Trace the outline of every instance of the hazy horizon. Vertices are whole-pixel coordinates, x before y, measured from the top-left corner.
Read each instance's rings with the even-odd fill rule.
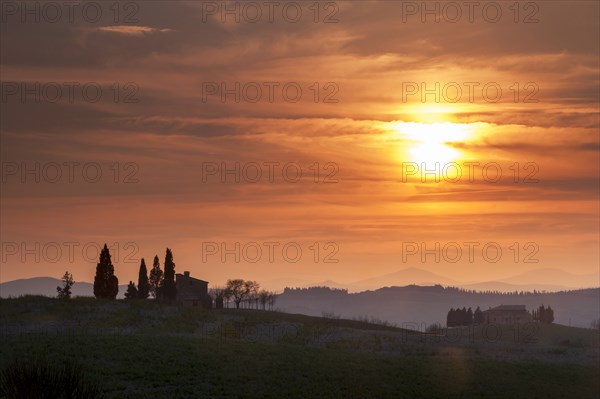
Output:
[[[575,274],[559,269],[538,269],[516,275],[510,275],[497,280],[475,281],[457,281],[447,276],[431,273],[424,269],[409,267],[390,274],[375,276],[361,281],[335,281],[331,280],[313,281],[292,278],[286,279],[275,279],[259,281],[261,288],[281,293],[285,288],[327,287],[336,289],[346,289],[352,293],[388,287],[402,287],[410,285],[425,286],[442,285],[440,286],[461,288],[478,292],[492,291],[507,292],[521,291],[528,292],[538,291],[551,292],[568,291],[600,287],[597,281],[600,277],[600,273],[584,274]],[[49,278],[58,283],[62,280],[55,276],[36,276],[8,281],[0,281],[0,284],[39,279],[45,279]],[[127,283],[120,280],[119,297],[124,294]],[[93,284],[93,279],[89,280],[75,280],[75,284],[82,283],[89,285]],[[212,286],[225,286],[226,281],[208,282]],[[32,287],[31,293],[36,293],[39,287]],[[554,284],[550,281],[560,279],[560,284]],[[248,275],[246,279],[253,280],[252,275]],[[188,270],[180,270],[175,273],[182,273]],[[5,297],[8,296],[0,292],[0,296]],[[196,278],[202,277],[191,274]],[[27,285],[19,288],[26,289]],[[537,273],[539,277],[533,276]]]

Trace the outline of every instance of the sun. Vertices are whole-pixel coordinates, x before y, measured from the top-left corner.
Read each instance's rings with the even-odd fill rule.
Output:
[[[458,160],[461,156],[461,152],[456,148],[449,145],[452,142],[460,142],[466,140],[471,134],[471,126],[468,124],[462,124],[446,122],[440,123],[433,123],[399,122],[395,124],[395,130],[403,136],[409,143],[406,152],[407,162],[414,162],[433,169],[436,163],[443,165]]]

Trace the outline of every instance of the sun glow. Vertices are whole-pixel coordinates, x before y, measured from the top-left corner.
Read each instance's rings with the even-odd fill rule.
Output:
[[[444,103],[436,104],[425,104],[419,103],[417,104],[408,104],[397,111],[400,113],[406,114],[409,119],[407,121],[425,124],[456,122],[456,118],[458,114],[473,110],[467,105],[461,104],[460,108],[455,104],[448,104]]]
[[[410,143],[407,149],[407,156],[411,162],[419,163],[424,163],[432,166],[436,163],[444,164],[455,161],[461,157],[461,151],[447,144],[453,142],[460,142],[469,138],[472,133],[472,127],[467,124],[459,124],[447,122],[441,123],[417,123],[413,122],[405,123],[400,122],[395,125],[396,131],[403,135]]]

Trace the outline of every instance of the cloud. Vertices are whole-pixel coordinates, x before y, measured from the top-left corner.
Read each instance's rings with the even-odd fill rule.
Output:
[[[314,238],[321,241],[348,239],[357,255],[343,269],[364,268],[356,259],[366,259],[371,265],[394,262],[373,249],[380,241],[436,235],[460,239],[478,234],[535,235],[535,239],[571,237],[585,243],[571,252],[590,251],[589,232],[597,231],[598,209],[598,53],[599,43],[598,2],[538,2],[540,23],[514,23],[509,2],[503,2],[505,20],[495,25],[478,19],[475,23],[422,23],[418,16],[403,24],[401,1],[339,2],[339,24],[314,23],[310,9],[301,23],[222,23],[216,16],[203,21],[199,2],[140,2],[139,25],[113,24],[110,11],[100,23],[20,24],[17,17],[0,26],[2,79],[8,82],[99,82],[105,94],[98,103],[22,102],[18,95],[1,104],[2,156],[4,161],[101,162],[106,168],[106,180],[98,184],[22,184],[16,178],[3,188],[3,232],[22,232],[24,237],[41,228],[53,240],[63,233],[83,236],[91,231],[106,240],[127,234],[133,239],[149,235],[162,246],[189,242],[189,256],[180,258],[182,265],[197,262],[197,239]],[[390,128],[388,122],[415,120],[427,102],[402,100],[402,82],[498,82],[506,94],[497,104],[460,99],[442,119],[464,123],[486,122],[481,134],[472,140],[447,144],[479,162],[499,162],[505,167],[533,162],[539,165],[539,184],[514,184],[510,168],[497,184],[402,183],[399,170],[411,143]],[[218,178],[202,185],[202,163],[269,162],[297,162],[305,167],[306,180],[301,183],[222,183]],[[273,101],[223,101],[218,94],[203,102],[202,83],[271,82],[299,82],[305,91],[301,102]],[[139,184],[113,183],[114,162],[139,164]],[[328,161],[339,165],[338,184],[326,185],[312,183],[315,162],[322,168]],[[138,103],[113,102],[114,83],[136,82]],[[513,83],[538,85],[537,104],[513,100]],[[337,83],[339,103],[323,103],[324,90],[315,101],[313,84]],[[593,266],[595,258],[582,259]]]
[[[117,25],[119,26],[105,26],[97,28],[100,32],[107,32],[120,34],[134,36],[140,36],[153,33],[157,33],[172,32],[172,30],[165,28],[161,29],[142,26]]]

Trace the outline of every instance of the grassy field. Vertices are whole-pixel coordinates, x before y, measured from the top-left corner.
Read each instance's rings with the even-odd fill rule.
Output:
[[[393,328],[346,320],[335,320],[270,312],[243,310],[208,311],[163,307],[150,302],[107,302],[85,299],[66,301],[31,297],[0,301],[1,328],[0,369],[16,358],[43,356],[56,360],[72,357],[82,364],[88,375],[100,382],[108,398],[199,398],[208,397],[285,398],[434,398],[438,397],[541,398],[599,398],[600,367],[592,361],[572,361],[570,351],[586,356],[595,350],[582,337],[582,347],[547,343],[573,333],[568,327],[554,326],[543,331],[544,342],[534,344],[496,343],[492,345],[433,342],[425,336]],[[507,348],[513,351],[536,351],[550,357],[517,357],[506,360],[495,355]],[[385,345],[392,337],[398,337],[397,346]],[[574,334],[593,333],[585,329]]]

